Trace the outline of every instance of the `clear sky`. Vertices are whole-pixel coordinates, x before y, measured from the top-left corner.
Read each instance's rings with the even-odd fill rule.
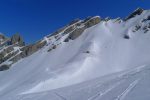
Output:
[[[57,29],[63,26],[72,20],[76,18],[85,18],[88,16],[93,16],[98,15],[104,18],[105,17],[110,16],[111,18],[120,17],[124,18],[125,17],[134,10],[138,7],[140,7],[146,9],[150,9],[150,0],[0,0],[0,31],[8,36],[10,36],[17,32],[19,32],[24,38],[27,43],[30,43],[34,42],[51,33]]]

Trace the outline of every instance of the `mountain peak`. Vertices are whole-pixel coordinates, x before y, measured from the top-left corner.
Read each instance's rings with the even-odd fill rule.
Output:
[[[140,8],[138,8],[131,13],[126,19],[125,17],[125,21],[126,21],[136,16],[137,15],[141,15],[144,10],[145,9],[143,9],[139,7]]]
[[[134,11],[143,11],[144,9],[139,7]]]
[[[25,45],[23,39],[19,33],[14,34],[11,38],[11,43],[13,44],[17,43],[21,46],[24,46]]]

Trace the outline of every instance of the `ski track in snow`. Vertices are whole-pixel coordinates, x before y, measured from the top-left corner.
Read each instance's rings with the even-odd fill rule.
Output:
[[[68,99],[59,94],[55,92],[54,94],[57,96],[62,100],[68,100]]]
[[[95,95],[89,98],[88,100],[95,100],[99,97],[101,97],[106,94],[113,89],[122,83],[123,81],[119,82],[118,82],[110,87],[110,88],[107,89],[103,92],[99,91],[101,92],[99,92]]]
[[[138,79],[134,81],[126,88],[126,90],[121,93],[115,100],[123,100],[130,92],[138,83],[140,80],[141,79]]]

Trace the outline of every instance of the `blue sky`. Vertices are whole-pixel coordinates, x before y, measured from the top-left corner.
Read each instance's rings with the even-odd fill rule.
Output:
[[[84,18],[88,16],[92,16],[99,15],[103,17],[103,18],[109,16],[112,18],[119,17],[119,16],[123,18],[126,16],[138,7],[141,7],[145,9],[150,9],[150,0],[0,0],[0,31],[8,36],[10,36],[18,32],[22,35],[27,43],[30,43],[34,42],[51,33],[57,29],[63,26],[72,20],[76,18]]]

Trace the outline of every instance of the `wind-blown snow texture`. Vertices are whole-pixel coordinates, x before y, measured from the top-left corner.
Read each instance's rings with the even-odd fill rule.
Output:
[[[32,55],[28,57],[21,60],[13,65],[10,69],[6,71],[0,72],[0,100],[149,100],[150,98],[150,57],[150,45],[149,47],[150,39],[150,28],[147,28],[148,31],[145,32],[145,27],[150,27],[150,20],[143,20],[150,16],[150,10],[146,10],[140,15],[138,15],[126,21],[116,19],[112,19],[107,21],[102,21],[98,24],[85,30],[81,36],[74,40],[70,40],[69,42],[63,42],[68,34],[61,36],[64,32],[59,33],[61,37],[60,39],[56,41],[53,36],[43,38],[47,41],[47,45]],[[54,43],[58,47],[48,52],[47,52],[52,45],[53,47]],[[136,29],[138,25],[140,28]],[[126,38],[127,35],[130,38]]]

